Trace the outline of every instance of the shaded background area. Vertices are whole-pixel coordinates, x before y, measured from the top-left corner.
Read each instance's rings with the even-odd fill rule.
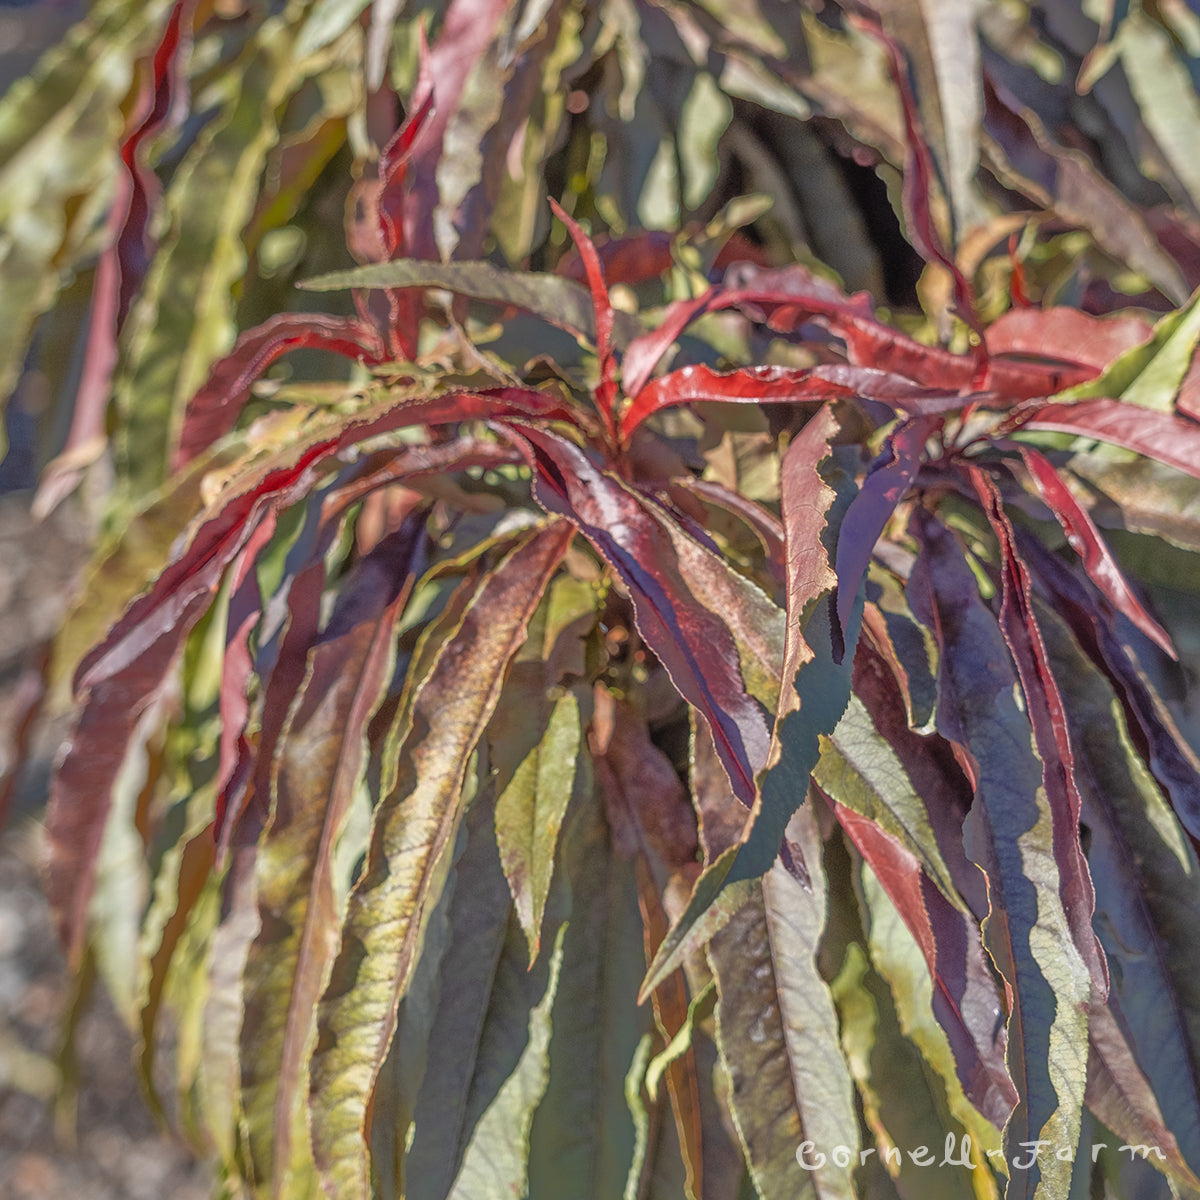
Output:
[[[98,986],[85,1004],[77,1026],[74,1069],[80,1089],[56,1102],[62,1075],[59,1054],[63,1019],[74,998],[40,883],[41,816],[50,764],[66,730],[62,722],[44,723],[33,733],[37,761],[20,779],[11,821],[0,827],[0,1200],[160,1200],[201,1200],[211,1194],[209,1173],[180,1142],[161,1130],[143,1100],[133,1066],[134,1040]],[[6,412],[10,449],[0,466],[0,777],[11,765],[12,745],[39,645],[52,634],[71,596],[90,541],[87,522],[75,505],[64,505],[45,522],[35,523],[29,511],[39,464],[38,427],[50,398],[38,374],[30,372]],[[36,0],[32,3],[0,3],[0,92],[22,75],[83,11],[77,0]]]
[[[59,1061],[63,1022],[73,1003],[72,988],[41,885],[42,815],[51,763],[68,731],[62,720],[40,722],[31,732],[34,760],[17,780],[11,820],[0,824],[0,1200],[159,1200],[201,1200],[211,1194],[210,1174],[177,1139],[162,1131],[146,1107],[134,1070],[134,1039],[97,984],[83,1006],[76,1031],[74,1063]],[[19,405],[9,409],[13,449],[0,467],[0,776],[9,767],[41,644],[53,633],[74,591],[90,542],[88,522],[76,504],[64,504],[43,522],[36,523],[29,512],[37,466]],[[59,1089],[64,1076],[79,1086]]]

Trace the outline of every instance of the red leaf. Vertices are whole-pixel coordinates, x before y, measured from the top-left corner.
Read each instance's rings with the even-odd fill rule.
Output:
[[[267,515],[238,556],[231,569],[229,610],[226,621],[227,632],[218,697],[220,724],[214,829],[218,843],[225,845],[225,814],[231,809],[240,814],[247,784],[252,752],[246,733],[250,710],[247,687],[254,668],[248,637],[261,616],[262,602],[254,569],[257,556],[277,528],[273,511]]]
[[[679,303],[657,329],[632,342],[623,362],[625,391],[636,400],[658,361],[687,325],[702,314],[729,308],[744,309],[779,332],[791,332],[806,320],[817,320],[845,341],[850,362],[856,367],[875,370],[880,378],[896,380],[897,393],[893,399],[863,386],[858,393],[910,411],[931,411],[913,384],[929,389],[926,399],[943,399],[936,411],[946,411],[955,395],[961,408],[965,395],[977,391],[977,360],[920,343],[874,318],[856,298],[830,298],[827,288],[801,292],[771,286],[728,289],[716,288],[697,299]],[[994,358],[989,364],[988,395],[971,395],[973,401],[1001,398],[1010,401],[1048,396],[1094,377],[1095,369],[1071,363],[1017,362]],[[815,371],[850,370],[827,365]],[[909,387],[911,399],[906,399],[900,385]]]
[[[627,443],[632,432],[649,416],[670,406],[703,401],[719,401],[741,403],[820,403],[836,397],[854,395],[853,391],[843,385],[831,384],[821,374],[821,368],[798,369],[773,366],[748,367],[728,372],[718,372],[704,365],[687,366],[646,384],[622,415],[620,423],[622,440]]]
[[[208,594],[191,596],[171,625],[140,654],[95,684],[73,728],[68,753],[52,779],[46,818],[48,853],[47,893],[71,964],[77,968],[81,960],[98,857],[116,783],[141,716],[160,693],[188,633],[212,598]]]
[[[919,416],[904,421],[888,438],[882,452],[871,468],[845,514],[838,539],[836,562],[837,585],[836,622],[834,633],[838,660],[842,653],[842,631],[848,621],[857,590],[870,562],[877,541],[896,508],[906,495],[920,467],[926,441],[942,423],[936,416]]]
[[[567,228],[578,249],[586,272],[595,314],[596,346],[601,378],[596,391],[596,402],[609,435],[616,436],[616,405],[615,360],[612,348],[612,336],[614,316],[602,267],[594,245],[582,228],[551,198],[549,202],[556,216]]]
[[[985,334],[990,354],[1028,355],[1059,364],[1093,368],[1097,375],[1122,353],[1144,342],[1152,335],[1152,325],[1138,317],[1123,316],[1098,318],[1073,308],[1055,307],[1049,309],[1021,308],[1005,313],[989,326]]]
[[[1090,578],[1115,607],[1126,616],[1172,658],[1177,658],[1169,636],[1143,607],[1122,573],[1118,564],[1091,518],[1045,456],[1033,447],[1017,445],[1040,494],[1062,526],[1072,549],[1079,555]]]
[[[1115,444],[1149,457],[1200,479],[1200,426],[1187,419],[1110,399],[1094,399],[1076,403],[1033,405],[1014,414],[1013,426],[1022,429],[1070,433]]]
[[[206,382],[186,406],[173,469],[180,469],[234,427],[252,387],[263,371],[282,355],[296,349],[315,348],[374,363],[385,358],[382,344],[368,325],[358,319],[306,313],[280,313],[240,335],[230,353],[215,364]]]
[[[439,258],[433,238],[433,217],[439,201],[436,180],[436,168],[442,157],[446,132],[451,120],[459,110],[468,80],[477,63],[493,43],[498,25],[509,6],[505,0],[452,0],[445,11],[438,36],[428,57],[428,74],[434,101],[432,112],[410,154],[413,182],[405,208],[404,219],[406,253],[414,257]],[[426,98],[419,89],[412,99],[412,108],[419,108]]]
[[[544,508],[572,520],[619,575],[632,596],[639,633],[669,673],[679,693],[703,714],[712,729],[718,753],[739,799],[749,807],[755,799],[755,774],[765,764],[770,735],[759,703],[747,693],[739,668],[739,656],[730,628],[730,580],[724,564],[692,538],[650,499],[594,465],[579,448],[558,435],[523,424],[510,429],[536,472],[535,495]]]

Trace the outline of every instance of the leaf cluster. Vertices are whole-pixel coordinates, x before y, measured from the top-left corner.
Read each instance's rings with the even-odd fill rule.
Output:
[[[454,1],[415,7],[333,0],[275,6],[99,0],[81,26],[0,104],[7,288],[0,300],[0,384],[36,373],[69,396],[66,442],[42,479],[43,508],[110,470],[104,534],[81,601],[56,642],[46,687],[72,691],[76,723],[46,811],[50,893],[73,965],[98,968],[140,1037],[149,1093],[215,1162],[228,1190],[279,1197],[740,1197],[1200,1195],[1200,989],[1194,957],[1200,769],[1178,697],[1200,538],[1200,319],[1196,168],[1189,144],[1199,26],[1184,6],[986,5]],[[170,1042],[172,1097],[155,1062]],[[63,345],[86,305],[76,354]]]

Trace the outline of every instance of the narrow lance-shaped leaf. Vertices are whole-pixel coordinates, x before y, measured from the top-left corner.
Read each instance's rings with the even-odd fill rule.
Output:
[[[531,963],[538,957],[542,921],[563,820],[580,778],[584,731],[590,709],[591,688],[580,682],[585,675],[584,640],[597,619],[597,594],[591,585],[565,576],[553,582],[530,627],[528,639],[513,664],[501,702],[488,728],[491,767],[497,772],[496,833],[501,860],[528,943]]]
[[[105,440],[105,419],[118,352],[117,341],[136,291],[145,276],[152,250],[151,222],[156,215],[161,188],[157,178],[141,159],[143,142],[186,117],[189,86],[181,66],[191,49],[194,0],[176,0],[159,42],[142,77],[139,94],[126,128],[132,130],[120,145],[123,170],[118,171],[106,229],[107,243],[97,264],[89,314],[87,338],[68,434],[61,450],[39,482],[36,510],[45,514],[77,483],[83,466],[101,453]]]
[[[947,1106],[974,1141],[980,1161],[992,1162],[984,1156],[1001,1148],[1000,1126],[1015,1102],[1015,1094],[1000,1110],[1000,1121],[992,1121],[961,1085],[955,1030],[946,1028],[945,1005],[939,1006],[939,995],[946,996],[945,976],[935,982],[928,969],[924,951],[874,873],[864,869],[861,879],[861,892],[871,964],[888,983],[902,1033],[921,1050],[927,1070],[941,1078]],[[935,943],[953,943],[955,934],[934,920],[933,927]],[[1013,1086],[1005,1077],[1010,1095]],[[944,947],[937,945],[939,957]],[[992,1000],[998,1001],[993,987]]]
[[[899,503],[904,499],[921,465],[925,442],[943,423],[935,416],[912,417],[900,424],[888,438],[880,456],[872,466],[845,514],[838,540],[835,639],[841,644],[843,629],[849,621],[854,600],[873,554],[876,543]]]
[[[394,1047],[401,1059],[425,1056],[424,1074],[412,1108],[412,1128],[395,1194],[411,1200],[462,1200],[523,1193],[526,1184],[531,1126],[549,1080],[553,1019],[565,956],[565,887],[557,880],[550,905],[553,936],[545,954],[530,967],[524,936],[516,919],[496,853],[491,806],[485,793],[479,794],[468,813],[469,841],[455,871],[454,892],[447,910],[448,940],[440,958],[437,985],[425,999],[433,1018],[421,1043],[411,1036]],[[398,1035],[408,1034],[409,1005],[418,1000],[415,989],[403,1000],[405,1023]],[[394,1135],[404,1141],[404,1125]]]
[[[177,170],[164,202],[172,222],[128,320],[127,361],[116,383],[116,405],[121,417],[116,453],[136,496],[160,484],[168,470],[184,406],[204,380],[213,361],[233,342],[233,285],[244,274],[245,256],[240,234],[252,215],[257,183],[267,155],[279,137],[278,110],[297,83],[297,68],[291,57],[292,33],[282,16],[263,22],[241,62],[222,77],[220,107]]]
[[[364,767],[366,726],[390,682],[395,627],[410,589],[423,521],[420,517],[380,544],[342,585],[338,605],[309,657],[308,673],[278,750],[272,815],[257,855],[258,899],[262,929],[251,948],[244,981],[246,1013],[242,1031],[242,1080],[247,1139],[257,1178],[272,1179],[275,1195],[286,1194],[298,1114],[304,1116],[296,1104],[313,1023],[313,1013],[336,943],[339,920],[337,886],[333,873],[333,850]]]
[[[1177,657],[1169,636],[1144,608],[1129,584],[1091,517],[1047,458],[1032,446],[1019,445],[1018,449],[1040,494],[1062,526],[1071,547],[1079,555],[1090,578],[1116,608],[1173,658]]]
[[[566,821],[561,846],[561,872],[570,889],[571,909],[563,945],[563,960],[556,998],[550,1047],[550,1073],[545,1096],[536,1113],[530,1136],[529,1195],[596,1200],[614,1200],[636,1187],[638,1163],[634,1121],[625,1097],[625,1082],[648,1024],[649,1011],[636,1005],[636,991],[645,963],[633,862],[615,853],[598,796],[585,793]]]
[[[672,763],[652,742],[645,721],[625,702],[615,702],[608,690],[597,684],[597,707],[590,738],[596,774],[602,789],[615,848],[624,857],[635,857],[637,887],[643,920],[646,957],[651,958],[667,933],[669,923],[664,902],[666,893],[690,886],[696,870],[697,831],[695,815],[686,799]],[[693,1200],[704,1195],[703,1148],[698,1080],[693,1049],[686,1041],[664,1069],[685,1174],[684,1191]],[[688,1022],[689,998],[684,972],[678,970],[661,984],[652,997],[655,1021],[664,1043],[671,1044]]]
[[[810,883],[807,889],[778,861],[761,881],[746,883],[747,898],[709,944],[708,959],[717,983],[718,1044],[731,1082],[730,1105],[757,1193],[764,1200],[785,1196],[854,1200],[851,1164],[857,1161],[858,1128],[853,1084],[839,1046],[837,1016],[829,990],[817,967],[816,956],[826,918],[826,885],[814,813],[807,806],[796,813],[788,827],[788,839],[797,843],[793,853],[807,863]],[[852,1155],[843,1166],[828,1151],[841,1144],[849,1147]]]
[[[411,259],[399,259],[321,276],[303,282],[300,287],[314,291],[330,291],[351,289],[438,288],[496,305],[513,306],[536,315],[553,325],[575,335],[592,339],[596,337],[595,316],[589,291],[574,281],[548,273],[503,271],[489,263],[465,262],[438,263]],[[638,323],[627,314],[614,313],[613,344],[619,347],[641,332]]]
[[[1083,585],[1058,557],[1023,530],[1017,530],[1022,555],[1033,568],[1038,579],[1083,644],[1095,643],[1098,661],[1121,697],[1130,720],[1144,739],[1146,759],[1159,785],[1164,789],[1181,823],[1194,836],[1200,837],[1200,764],[1170,717],[1161,698],[1152,691],[1145,674],[1109,615],[1098,610]]]
[[[612,344],[614,313],[604,278],[603,269],[593,243],[577,222],[567,215],[557,202],[551,199],[550,204],[556,216],[567,228],[579,252],[584,265],[594,310],[595,339],[599,368],[599,379],[595,393],[595,400],[606,428],[613,436],[616,432],[616,392],[615,374],[616,366]]]
[[[836,663],[832,633],[832,589],[836,581],[829,559],[836,551],[837,530],[855,484],[830,454],[830,443],[839,426],[829,407],[819,411],[793,440],[784,457],[782,506],[787,548],[788,599],[786,635],[774,730],[757,784],[755,797],[738,842],[724,850],[700,875],[687,906],[650,965],[641,993],[646,996],[690,951],[705,943],[754,892],[746,884],[764,873],[782,850],[801,879],[805,864],[792,859],[783,837],[787,822],[804,801],[820,752],[819,736],[832,732],[850,700],[851,666],[862,612],[861,597],[846,633],[848,659]]]
[[[84,254],[95,254],[94,232],[102,225],[115,178],[121,168],[115,150],[122,134],[122,115],[136,61],[158,42],[172,5],[167,1],[111,0],[94,6],[31,71],[14,79],[0,103],[0,225],[4,231],[0,262],[7,282],[0,297],[0,397],[7,398],[22,369],[34,320],[50,307]],[[0,458],[7,449],[7,439],[0,429]]]
[[[556,521],[531,533],[483,581],[455,636],[445,647],[415,698],[412,732],[401,751],[400,778],[377,810],[366,869],[351,895],[340,950],[318,1012],[318,1040],[310,1065],[313,1153],[327,1187],[348,1198],[369,1195],[365,1142],[372,1093],[393,1033],[397,1005],[410,980],[421,945],[424,927],[445,876],[448,853],[461,818],[460,793],[468,759],[497,703],[507,666],[525,638],[527,624],[570,541],[570,526]]]
[[[831,985],[840,1020],[841,1046],[856,1083],[868,1129],[874,1133],[876,1159],[867,1161],[867,1169],[893,1177],[899,1195],[918,1194],[929,1200],[960,1200],[975,1193],[974,1182],[986,1196],[989,1183],[994,1198],[995,1186],[987,1167],[980,1164],[978,1176],[972,1173],[969,1154],[962,1154],[966,1161],[955,1157],[966,1146],[976,1147],[947,1109],[941,1081],[929,1071],[921,1051],[903,1036],[889,989],[871,968],[860,942],[849,942],[841,969]],[[912,1160],[912,1148],[923,1146],[944,1158],[919,1165]],[[861,1194],[879,1194],[869,1183]]]
[[[1200,976],[1190,931],[1200,917],[1195,883],[1200,871],[1194,852],[1156,784],[1133,747],[1126,721],[1112,688],[1053,615],[1043,609],[1040,616],[1052,665],[1058,678],[1076,750],[1077,773],[1083,800],[1082,821],[1090,833],[1088,853],[1096,897],[1095,927],[1111,966],[1112,998],[1137,1059],[1157,1097],[1162,1118],[1178,1142],[1178,1151],[1194,1172],[1200,1172],[1200,1099],[1194,1070],[1200,1054]]]
[[[1073,749],[1061,695],[1050,665],[1033,605],[1029,572],[1016,551],[1014,529],[1002,505],[999,489],[989,475],[978,468],[970,468],[970,477],[1000,546],[1002,573],[1001,629],[1015,664],[1033,731],[1036,751],[1043,764],[1043,782],[1052,817],[1055,856],[1059,869],[1062,901],[1078,950],[1091,975],[1093,998],[1099,1002],[1107,995],[1109,979],[1103,952],[1092,928],[1091,915],[1094,910],[1094,893],[1079,834],[1081,800],[1075,777]]]
[[[241,334],[230,352],[213,366],[206,382],[186,404],[175,454],[175,470],[187,463],[233,427],[256,379],[279,357],[295,349],[312,348],[326,350],[350,358],[376,362],[383,356],[377,335],[360,320],[319,314],[283,314],[274,316],[258,326]]]
[[[891,878],[904,889],[915,883],[922,896],[914,905],[926,918],[906,924],[911,936],[918,939],[928,931],[929,939],[915,943],[932,983],[932,1010],[953,1054],[952,1066],[968,1101],[999,1131],[1017,1103],[1017,1094],[1005,1064],[1006,1036],[996,978],[981,941],[978,918],[987,912],[986,885],[976,865],[967,859],[963,849],[962,822],[970,800],[960,794],[968,785],[947,744],[940,738],[918,735],[907,726],[898,688],[882,661],[861,644],[855,672],[855,695],[868,708],[872,722],[926,805],[926,816],[957,892],[970,902],[971,911],[965,914],[926,878],[893,870]],[[895,972],[886,971],[878,953],[872,953],[877,967],[894,982]],[[909,978],[898,948],[897,970]],[[898,997],[903,984],[895,983]]]
[[[732,371],[720,372],[701,364],[685,366],[645,385],[621,415],[621,437],[627,442],[634,430],[650,416],[667,408],[688,403],[711,401],[754,404],[771,403],[799,403],[820,404],[830,399],[855,396],[854,388],[839,380],[837,368],[790,368],[774,366],[747,367]]]
[[[963,831],[968,853],[987,875],[990,912],[983,925],[985,942],[1006,983],[1009,1002],[1007,1062],[1020,1098],[1005,1127],[1005,1157],[1025,1162],[1027,1149],[1042,1141],[1052,1147],[1026,1169],[1014,1170],[1005,1196],[1046,1198],[1064,1193],[1070,1181],[1070,1163],[1055,1156],[1059,1147],[1074,1147],[1078,1141],[1088,1054],[1086,1012],[1091,988],[1088,970],[1081,959],[1062,904],[1053,819],[1043,785],[1042,765],[1033,748],[1029,719],[1018,705],[1016,680],[1002,635],[979,597],[974,577],[950,531],[924,513],[918,513],[916,527],[922,547],[909,589],[941,643],[938,728],[969,753],[977,796]]]
[[[1050,403],[1028,407],[1015,413],[1012,424],[1018,430],[1061,432],[1112,443],[1161,462],[1180,471],[1200,478],[1200,424],[1169,413],[1162,413],[1110,399],[1096,399],[1067,404]]]

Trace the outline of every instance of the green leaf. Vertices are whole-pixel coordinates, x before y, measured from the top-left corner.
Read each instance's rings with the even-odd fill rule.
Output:
[[[1174,412],[1176,399],[1200,341],[1200,292],[1196,292],[1184,305],[1160,319],[1155,326],[1151,337],[1121,354],[1096,378],[1060,393],[1052,399],[1065,401],[1100,397],[1118,397],[1124,401],[1160,412]]]
[[[953,1200],[979,1193],[973,1185],[976,1171],[958,1161],[964,1131],[949,1115],[940,1078],[928,1068],[922,1052],[902,1035],[888,987],[871,968],[862,947],[851,941],[839,974],[830,985],[839,1012],[842,1047],[862,1100],[866,1123],[875,1135],[875,1148],[902,1195],[919,1194],[928,1200]],[[996,1194],[990,1171],[978,1160],[983,1194]],[[932,1156],[932,1165],[915,1163],[911,1156],[924,1146]]]
[[[597,591],[590,585],[564,575],[553,583],[530,626],[529,636],[515,660],[497,710],[488,729],[491,763],[497,774],[496,835],[505,872],[529,946],[530,962],[537,958],[542,919],[551,878],[558,839],[567,808],[579,780],[583,731],[591,710],[591,687],[574,681],[585,677],[584,639],[597,622]]]
[[[564,926],[560,928],[548,960],[543,994],[527,1016],[527,1026],[521,1031],[526,1041],[514,1066],[505,1061],[502,1069],[507,1072],[494,1097],[473,1127],[451,1195],[454,1200],[489,1200],[498,1195],[520,1195],[525,1188],[530,1131],[536,1109],[546,1089],[549,1069],[548,1050],[551,1034],[551,1013],[562,967]],[[511,1046],[493,1047],[486,1028],[480,1054],[483,1065],[489,1065],[497,1056],[509,1057]],[[510,962],[518,970],[521,932],[511,925]],[[537,971],[531,977],[536,980],[543,972]]]
[[[493,304],[518,307],[570,332],[595,339],[595,323],[591,295],[587,288],[562,276],[535,272],[510,272],[483,262],[454,262],[445,264],[411,259],[396,260],[329,274],[304,281],[298,286],[313,291],[331,291],[349,289],[438,288]],[[614,313],[613,342],[619,349],[643,331],[640,322],[619,311]]]
[[[845,713],[831,734],[820,736],[821,755],[811,776],[830,797],[873,822],[904,845],[918,859],[926,873],[955,907],[966,911],[934,835],[924,800],[917,794],[898,757],[876,729],[863,703],[852,695]]]
[[[380,1196],[446,1196],[451,1189],[470,1130],[468,1110],[485,1021],[492,1000],[511,923],[512,907],[496,850],[494,835],[494,801],[484,756],[480,755],[478,790],[468,809],[459,841],[458,856],[429,927],[412,983],[399,1007],[396,1036],[374,1096],[371,1139],[373,1182]],[[546,973],[522,981],[517,963],[512,977],[531,1008],[542,994]]]
[[[761,881],[747,884],[754,892],[712,939],[707,954],[718,989],[717,1015],[718,1045],[732,1084],[730,1106],[758,1194],[764,1200],[785,1196],[854,1199],[851,1165],[837,1166],[829,1153],[835,1146],[848,1146],[851,1164],[858,1162],[858,1121],[853,1098],[853,1084],[839,1048],[837,1016],[830,993],[817,967],[816,956],[826,919],[826,881],[821,865],[820,841],[810,806],[798,810],[787,830],[789,839],[799,843],[812,885],[806,890],[778,861]],[[796,1153],[806,1141],[825,1154],[824,1165],[810,1171],[799,1164]]]
[[[626,1081],[643,1077],[635,1068],[651,1017],[636,1005],[636,988],[645,964],[642,929],[633,864],[615,855],[598,797],[588,789],[572,807],[560,846],[560,877],[569,902],[569,918],[563,941],[563,959],[553,1015],[549,1081],[531,1127],[528,1196],[567,1200],[609,1200],[635,1189],[641,1165],[637,1126],[629,1102]]]
[[[340,950],[318,1012],[318,1041],[309,1067],[314,1156],[327,1187],[350,1200],[369,1195],[365,1140],[371,1096],[393,1034],[397,1005],[412,978],[429,914],[445,881],[449,856],[462,815],[461,791],[468,759],[498,702],[505,671],[525,637],[527,625],[571,539],[570,527],[557,521],[537,527],[482,582],[455,637],[445,647],[414,700],[412,731],[402,748],[398,782],[378,808],[366,867],[350,898]]]

